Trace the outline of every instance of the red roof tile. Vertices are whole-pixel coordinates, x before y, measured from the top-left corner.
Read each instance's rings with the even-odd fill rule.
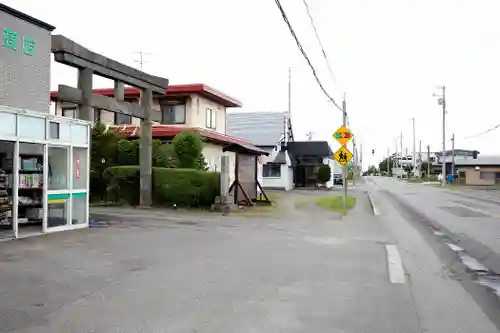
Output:
[[[173,125],[152,125],[152,136],[155,138],[170,138],[184,131],[193,131],[198,133],[205,139],[216,143],[223,144],[243,143],[244,144],[253,146],[251,142],[245,140],[202,128]],[[122,126],[116,126],[112,129],[123,135],[129,137],[140,137],[140,126],[132,125],[126,125]]]
[[[231,97],[205,84],[188,84],[184,85],[171,85],[166,89],[165,96],[196,94],[200,95],[210,100],[221,104],[227,107],[241,107],[242,103],[238,100]],[[96,94],[113,97],[114,95],[114,88],[105,88],[103,89],[95,89],[92,91]],[[130,87],[125,87],[125,97],[139,97],[140,91],[138,88]],[[50,99],[53,101],[57,101],[58,92],[53,90],[50,94]]]

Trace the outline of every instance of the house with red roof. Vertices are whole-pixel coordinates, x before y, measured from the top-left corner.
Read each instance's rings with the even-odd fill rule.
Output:
[[[230,166],[234,169],[235,159],[235,152],[224,152],[222,148],[235,144],[245,146],[249,151],[253,150],[256,154],[262,150],[255,146],[250,141],[227,135],[227,109],[241,107],[242,105],[240,101],[204,84],[187,84],[185,85],[170,85],[167,89],[165,95],[153,95],[152,118],[154,122],[152,130],[153,137],[166,141],[171,140],[174,136],[182,131],[194,131],[199,133],[205,141],[203,153],[211,171],[220,171],[221,156],[226,155],[230,157]],[[140,137],[140,119],[106,110],[94,109],[94,119],[111,126],[123,135],[130,137]],[[55,103],[55,115],[77,118],[78,114],[78,105],[58,100],[58,91],[53,91],[50,95],[51,101]],[[131,87],[125,87],[125,101],[132,103],[139,103],[140,93],[139,89]],[[114,89],[94,89],[93,93],[114,97]]]

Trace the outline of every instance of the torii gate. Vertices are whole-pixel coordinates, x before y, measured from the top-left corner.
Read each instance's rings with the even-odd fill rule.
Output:
[[[58,86],[58,100],[78,104],[78,118],[89,121],[94,121],[94,108],[103,109],[136,117],[141,119],[140,154],[140,205],[149,206],[152,202],[152,125],[151,112],[153,92],[164,95],[170,80],[148,74],[93,52],[61,35],[53,35],[51,42],[51,50],[54,55],[55,61],[78,69],[78,88],[62,85]],[[93,74],[114,80],[114,98],[93,94],[92,78]],[[133,104],[124,101],[124,83],[141,89],[140,104]]]

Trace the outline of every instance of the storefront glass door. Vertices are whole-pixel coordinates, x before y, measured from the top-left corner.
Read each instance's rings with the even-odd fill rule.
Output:
[[[70,196],[69,164],[69,147],[48,145],[47,155],[48,153],[47,178],[47,228],[63,227],[69,225],[69,217],[71,213]]]

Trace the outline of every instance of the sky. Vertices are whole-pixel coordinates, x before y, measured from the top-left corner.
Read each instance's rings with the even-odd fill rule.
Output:
[[[335,77],[331,76],[311,25],[303,0],[281,0],[282,5],[299,39],[326,89],[339,105],[345,91],[350,126],[358,146],[362,148],[364,170],[394,151],[396,138],[403,132],[403,149],[412,152],[412,118],[415,119],[417,153],[421,140],[423,152],[429,144],[432,152],[442,149],[442,110],[432,93],[440,93],[439,86],[445,85],[447,101],[446,128],[447,149],[451,148],[450,136],[455,133],[457,149],[478,149],[482,155],[500,154],[500,129],[478,137],[465,139],[500,123],[500,3],[496,0],[376,0],[307,0],[317,29]],[[94,51],[131,66],[138,67],[139,52],[145,52],[143,71],[170,79],[171,84],[204,83],[242,101],[241,111],[283,111],[288,109],[288,68],[292,69],[292,123],[296,140],[305,140],[307,132],[314,132],[313,140],[330,140],[333,151],[340,147],[331,136],[342,123],[342,114],[321,91],[281,16],[273,0],[144,0],[136,2],[86,0],[84,5],[69,6],[67,0],[3,0],[6,4],[57,27],[53,34],[61,34]],[[76,70],[60,64],[52,63],[51,88],[56,91],[58,83],[76,86]],[[94,88],[112,87],[112,81],[94,76]]]

